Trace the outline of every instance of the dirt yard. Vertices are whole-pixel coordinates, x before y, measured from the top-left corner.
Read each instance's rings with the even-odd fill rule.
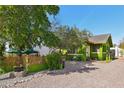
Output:
[[[124,58],[120,58],[108,63],[103,62],[98,62],[88,63],[86,64],[76,63],[76,67],[75,64],[75,62],[70,63],[66,63],[66,67],[63,71],[50,73],[45,74],[41,77],[35,78],[30,81],[18,84],[15,84],[17,85],[13,87],[15,87],[28,88],[26,87],[33,88],[86,88],[84,87],[93,88],[108,88],[113,87],[111,88],[123,87],[124,89]]]

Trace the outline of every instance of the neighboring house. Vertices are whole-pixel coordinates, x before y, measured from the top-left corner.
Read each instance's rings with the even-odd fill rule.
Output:
[[[48,47],[44,46],[41,47],[37,46],[33,48],[36,52],[37,50],[41,56],[49,54],[49,53],[52,49]],[[5,51],[7,52],[10,51],[12,49],[10,48],[9,47],[9,43],[6,43],[6,47],[5,45],[6,49]],[[7,55],[8,53],[5,54]]]
[[[113,47],[112,39],[111,34],[101,34],[103,35],[99,35],[93,36],[88,38],[88,46],[86,50],[86,53],[87,57],[88,57],[92,59],[104,60],[109,57],[110,59],[110,53],[111,55],[110,51],[110,47]]]
[[[124,49],[122,49],[117,46],[110,48],[111,52],[112,52],[114,57],[117,58],[123,56],[124,56]]]
[[[51,50],[49,47],[43,46],[41,47],[37,46],[33,48],[36,52],[37,50],[41,56],[49,54]]]

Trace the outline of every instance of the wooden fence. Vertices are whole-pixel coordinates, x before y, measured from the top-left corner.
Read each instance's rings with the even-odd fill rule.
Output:
[[[24,65],[27,63],[30,65],[35,64],[41,64],[42,62],[42,58],[43,57],[34,55],[30,55],[26,56],[28,55],[23,55],[22,57],[22,61]],[[19,61],[20,60],[18,56],[8,56],[4,58],[4,61],[6,64],[7,65],[15,66]]]

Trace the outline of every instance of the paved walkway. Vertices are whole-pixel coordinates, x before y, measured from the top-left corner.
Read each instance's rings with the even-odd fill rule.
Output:
[[[87,88],[98,87],[102,88],[101,87],[107,88],[106,87],[110,88],[111,87],[115,88],[118,87],[124,87],[124,58],[119,58],[121,59],[114,60],[113,62],[109,63],[105,63],[97,62],[97,63],[95,62],[91,64],[92,63],[82,64],[78,63],[77,66],[73,66],[75,65],[73,61],[70,66],[71,67],[68,67],[62,71],[58,72],[49,73],[45,74],[40,77],[36,78],[34,78],[30,81],[18,84],[18,83],[14,86],[12,87],[24,87],[24,88],[28,87],[33,88],[31,87],[41,88],[45,87],[46,88],[64,88],[80,88],[89,87]]]

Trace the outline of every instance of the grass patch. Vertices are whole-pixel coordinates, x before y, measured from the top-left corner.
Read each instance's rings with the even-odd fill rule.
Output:
[[[33,64],[29,66],[28,67],[27,72],[30,73],[37,72],[48,69],[46,65],[45,67],[45,64]]]

